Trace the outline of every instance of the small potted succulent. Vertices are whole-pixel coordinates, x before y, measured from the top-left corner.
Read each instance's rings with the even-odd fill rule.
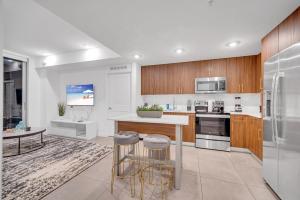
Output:
[[[163,113],[163,108],[160,106],[155,104],[151,106],[149,106],[146,104],[143,106],[141,106],[137,107],[137,114],[139,117],[150,118],[161,118]]]
[[[64,103],[60,102],[59,104],[58,102],[58,113],[60,117],[63,117],[65,114],[66,109],[66,105]]]

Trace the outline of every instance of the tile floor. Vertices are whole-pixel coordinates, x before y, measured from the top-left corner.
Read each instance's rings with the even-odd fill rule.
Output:
[[[265,184],[261,176],[261,166],[250,154],[234,152],[226,152],[198,149],[191,147],[183,147],[183,163],[182,186],[180,190],[169,191],[168,195],[168,199],[175,200],[242,200],[277,200],[275,196],[268,188]],[[110,192],[110,183],[112,156],[111,154],[73,179],[44,198],[44,200],[126,200],[132,199],[130,196],[129,184],[122,180],[117,180],[115,184],[115,191],[113,195]],[[151,189],[145,188],[145,199],[160,199],[158,188]],[[112,138],[97,138],[95,141],[100,144],[112,144]],[[171,148],[171,155],[174,156],[174,145]]]

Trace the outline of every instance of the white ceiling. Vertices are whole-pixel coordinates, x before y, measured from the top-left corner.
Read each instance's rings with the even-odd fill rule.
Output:
[[[18,11],[11,11],[10,15],[14,20],[9,19],[14,25],[6,25],[7,41],[6,46],[14,48],[20,46],[28,52],[49,51],[58,52],[75,50],[85,38],[103,44],[124,58],[133,59],[133,53],[142,54],[143,58],[137,61],[142,64],[153,64],[226,57],[255,54],[260,53],[260,40],[265,35],[300,5],[300,0],[214,0],[214,6],[209,6],[206,0],[132,0],[128,1],[120,0],[34,0],[57,16],[53,15],[35,5],[29,0],[4,0],[7,4],[12,1],[9,10],[13,10],[17,6]],[[227,48],[225,44],[233,40],[241,40],[241,45],[234,49]],[[185,50],[183,54],[179,56],[175,54],[175,49],[179,47]],[[36,13],[32,13],[32,6]],[[23,3],[25,1],[30,3]]]
[[[104,55],[111,57],[119,56],[117,54],[86,34],[55,15],[32,0],[3,0],[4,20],[4,35],[5,39],[4,46],[5,49],[30,56],[42,56],[76,51],[89,48],[100,48]]]

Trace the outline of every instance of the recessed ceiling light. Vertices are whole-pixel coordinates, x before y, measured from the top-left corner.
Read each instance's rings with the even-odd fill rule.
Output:
[[[49,66],[54,65],[55,64],[57,59],[56,56],[52,55],[49,56],[44,59],[44,65]]]
[[[141,57],[141,55],[139,54],[134,54],[134,58],[136,59],[140,59]]]
[[[182,54],[184,50],[180,48],[178,49],[176,49],[176,53],[178,54]]]
[[[238,46],[240,43],[240,41],[233,41],[228,43],[227,42],[226,46],[232,48]]]

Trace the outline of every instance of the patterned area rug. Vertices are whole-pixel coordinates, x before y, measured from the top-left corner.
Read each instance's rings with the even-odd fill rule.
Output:
[[[112,152],[112,146],[100,145],[94,143],[73,139],[61,137],[45,135],[45,140],[46,144],[44,148],[35,151],[30,153],[12,157],[4,158],[3,161],[3,165],[2,200],[37,200],[42,198],[77,175],[96,163]]]

